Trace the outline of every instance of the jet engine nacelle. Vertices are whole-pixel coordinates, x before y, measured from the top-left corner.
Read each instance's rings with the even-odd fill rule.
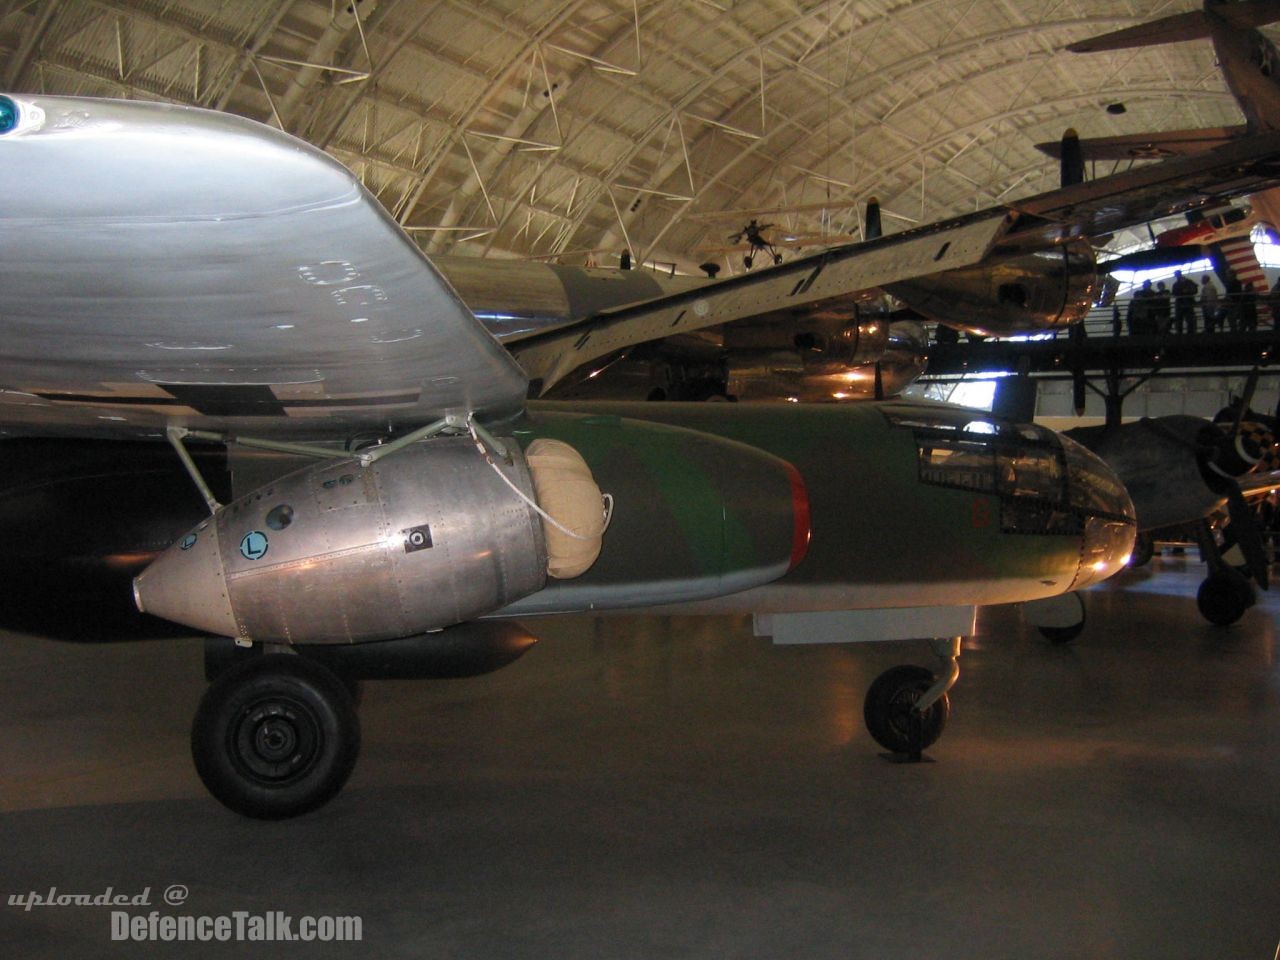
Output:
[[[332,460],[288,475],[228,505],[169,547],[135,581],[135,597],[141,610],[213,634],[266,642],[321,643],[374,641],[417,634],[485,615],[543,587],[549,564],[540,517],[506,485],[468,437],[444,437],[416,444],[366,466],[354,459]],[[514,444],[510,463],[493,455],[492,461],[511,483],[532,500],[535,489],[525,457]]]
[[[1084,318],[1096,298],[1099,280],[1092,248],[1087,243],[1075,242],[1042,251],[987,261],[973,266],[886,285],[886,290],[916,312],[945,325],[983,335],[999,335],[1064,327]]]

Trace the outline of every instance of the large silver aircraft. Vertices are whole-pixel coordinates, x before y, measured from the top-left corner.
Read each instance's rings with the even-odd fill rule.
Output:
[[[1110,469],[1081,446],[1042,428],[937,405],[641,404],[636,408],[528,402],[578,368],[633,344],[779,310],[825,310],[855,292],[953,271],[966,279],[1007,259],[1060,265],[1090,232],[1273,181],[1280,138],[1265,136],[1086,187],[789,262],[775,268],[609,308],[604,288],[634,279],[594,275],[546,292],[534,310],[494,270],[487,307],[524,325],[496,340],[457,291],[345,168],[308,144],[248,120],[187,107],[11,94],[0,98],[0,421],[7,468],[0,486],[1,625],[84,641],[141,636],[207,635],[209,686],[191,737],[197,772],[218,800],[246,815],[283,818],[317,807],[341,790],[358,755],[359,727],[349,687],[361,678],[453,675],[491,670],[519,656],[533,640],[513,619],[560,612],[646,609],[753,613],[758,631],[781,642],[931,637],[943,670],[895,667],[873,683],[863,707],[872,736],[890,751],[916,757],[941,734],[960,647],[979,605],[1048,599],[1107,577],[1124,563],[1135,539],[1132,503]],[[1034,300],[1012,280],[991,308],[1030,311]],[[595,307],[578,309],[555,299],[588,289],[602,291]]]

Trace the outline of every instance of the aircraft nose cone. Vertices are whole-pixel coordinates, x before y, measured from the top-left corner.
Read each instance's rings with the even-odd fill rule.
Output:
[[[134,581],[135,603],[140,611],[215,635],[236,636],[238,630],[228,593],[216,524],[206,521],[161,553]]]
[[[1064,437],[1063,442],[1068,464],[1069,499],[1072,507],[1085,513],[1081,557],[1073,590],[1105,580],[1126,565],[1133,550],[1137,528],[1133,503],[1125,487],[1115,473],[1103,460],[1080,445]]]

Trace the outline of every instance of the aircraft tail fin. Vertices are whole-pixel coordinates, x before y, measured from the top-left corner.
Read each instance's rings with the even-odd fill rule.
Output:
[[[1159,159],[1200,153],[1214,148],[1246,134],[1248,128],[1242,126],[1164,131],[1153,133],[1082,139],[1070,144],[1069,153],[1078,149],[1081,161],[1094,160],[1120,160]],[[1036,144],[1037,148],[1048,155],[1061,159],[1064,154],[1064,140]]]

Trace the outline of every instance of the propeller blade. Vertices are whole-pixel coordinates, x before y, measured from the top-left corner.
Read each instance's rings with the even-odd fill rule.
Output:
[[[1260,373],[1260,366],[1255,366],[1249,374],[1244,393],[1241,398],[1239,406],[1231,428],[1230,435],[1233,440],[1238,434],[1245,415],[1249,409],[1259,381]]]
[[[1066,187],[1082,183],[1084,179],[1084,157],[1078,133],[1074,128],[1067,128],[1062,138],[1060,148],[1060,186]]]
[[[1228,509],[1233,533],[1249,568],[1250,573],[1261,588],[1265,590],[1269,588],[1269,562],[1263,536],[1254,513],[1245,500],[1238,484],[1232,482],[1228,496]]]
[[[865,236],[866,240],[876,239],[882,236],[882,230],[880,206],[877,198],[873,197],[868,200],[866,209]]]

